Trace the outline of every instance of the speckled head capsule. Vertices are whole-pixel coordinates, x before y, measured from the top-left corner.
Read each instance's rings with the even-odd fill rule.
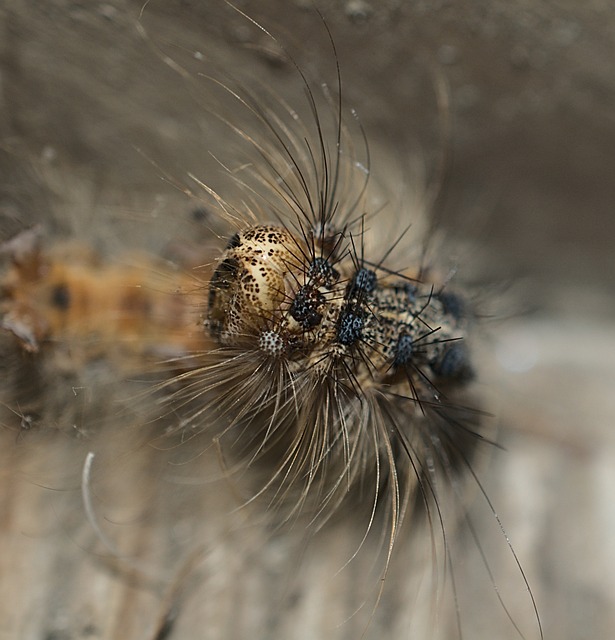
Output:
[[[263,225],[248,228],[234,235],[222,256],[210,281],[208,323],[211,334],[223,344],[230,344],[236,337],[257,333],[278,314],[289,294],[293,281],[292,274],[301,268],[295,256],[300,253],[296,238],[287,230],[281,227]]]

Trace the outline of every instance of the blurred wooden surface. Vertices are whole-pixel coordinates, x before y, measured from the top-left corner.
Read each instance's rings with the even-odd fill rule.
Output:
[[[396,157],[408,154],[398,141],[405,138],[413,153],[439,140],[435,98],[429,93],[431,64],[440,64],[452,87],[454,161],[450,181],[445,186],[447,224],[471,242],[480,242],[497,278],[527,276],[521,307],[540,307],[540,311],[496,326],[491,339],[496,358],[485,374],[500,410],[502,451],[496,451],[482,481],[513,543],[538,603],[546,638],[607,640],[615,635],[615,443],[614,286],[612,242],[615,233],[613,164],[615,79],[610,61],[615,53],[615,10],[609,3],[560,1],[554,4],[523,2],[410,3],[320,2],[338,49],[347,103],[358,110],[368,135]],[[359,638],[366,626],[376,582],[370,546],[344,567],[362,539],[350,514],[306,544],[300,529],[276,533],[258,509],[234,511],[239,499],[221,475],[214,450],[177,464],[172,453],[147,446],[140,434],[139,382],[114,383],[112,371],[91,368],[78,379],[44,376],[16,390],[6,378],[0,455],[0,639],[162,639],[165,615],[174,619],[168,638]],[[119,0],[87,3],[7,1],[0,8],[0,146],[22,160],[2,165],[0,205],[7,234],[10,220],[42,221],[51,237],[72,235],[111,254],[133,247],[162,253],[173,239],[190,235],[189,204],[160,180],[148,157],[172,173],[217,176],[221,171],[206,150],[225,148],[225,134],[201,108],[190,87],[168,68],[134,27],[140,4]],[[205,65],[261,77],[283,96],[300,93],[293,70],[280,65],[260,33],[222,3],[159,2],[146,6],[143,21],[153,40],[205,51]],[[432,595],[429,545],[401,544],[367,638],[456,638],[455,608],[447,594],[441,608]],[[471,541],[452,541],[464,638],[515,638]],[[241,4],[297,51],[298,63],[332,83],[335,69],[320,20],[301,1]],[[508,607],[528,638],[538,637],[528,598],[503,536],[483,504],[473,517]],[[82,472],[89,451],[95,453],[88,489],[95,519],[84,508]],[[32,428],[15,412],[32,406],[53,417]],[[23,365],[3,342],[4,377]]]

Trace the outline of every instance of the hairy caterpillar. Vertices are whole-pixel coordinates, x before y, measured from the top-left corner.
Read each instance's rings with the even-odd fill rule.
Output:
[[[469,358],[459,339],[466,338],[472,324],[465,297],[452,294],[446,278],[429,272],[421,262],[389,266],[387,249],[376,252],[369,239],[378,218],[363,210],[361,186],[355,199],[352,193],[367,173],[348,151],[340,110],[334,106],[334,138],[319,138],[323,110],[315,111],[316,132],[304,137],[289,129],[275,112],[266,112],[265,124],[280,136],[281,148],[265,147],[263,155],[269,166],[255,174],[255,183],[248,184],[247,172],[236,173],[255,203],[238,213],[239,206],[220,201],[226,220],[239,219],[237,235],[231,237],[224,253],[206,268],[212,275],[195,284],[194,278],[174,280],[168,272],[162,275],[183,292],[197,318],[205,320],[207,346],[182,341],[182,354],[163,363],[171,372],[171,392],[166,381],[161,384],[166,406],[182,418],[181,436],[213,427],[222,447],[238,444],[243,450],[232,452],[240,471],[252,460],[257,472],[256,493],[282,512],[284,521],[307,513],[319,529],[355,491],[368,515],[360,535],[368,531],[372,512],[385,521],[385,550],[395,542],[411,496],[417,495],[437,524],[438,513],[426,505],[435,499],[438,510],[446,500],[433,486],[437,477],[451,480],[455,466],[465,464],[465,451],[473,449],[478,412],[454,400],[470,376]],[[58,313],[71,310],[73,285],[83,286],[71,275],[63,288],[44,269],[39,274],[52,296],[43,299]],[[163,288],[143,275],[158,268],[145,261],[140,283],[151,295],[151,303],[119,306],[137,311],[134,317],[149,320],[154,300],[167,298]],[[5,297],[5,326],[24,340],[25,317],[17,315],[14,294]],[[341,169],[352,172],[339,198],[351,206],[341,211],[334,196],[346,178],[334,168],[339,160]],[[80,326],[91,327],[90,320],[67,327],[69,340],[80,341]],[[92,276],[111,283],[113,271],[95,266]],[[406,435],[406,420],[419,428],[416,442]],[[107,339],[100,330],[93,345],[104,352]],[[130,329],[107,326],[113,336],[126,337]],[[157,333],[151,344],[165,343],[170,333]],[[407,231],[389,242],[394,245],[411,236]],[[271,210],[264,214],[259,185]],[[17,289],[21,295],[27,288],[22,278]],[[316,140],[316,147],[304,147],[304,140]],[[283,498],[294,503],[289,515]],[[220,388],[232,391],[220,399]],[[129,283],[128,270],[121,277]]]

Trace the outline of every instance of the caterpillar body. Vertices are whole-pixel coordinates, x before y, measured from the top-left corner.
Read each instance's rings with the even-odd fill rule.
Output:
[[[370,200],[369,146],[362,136],[358,145],[345,115],[339,70],[335,90],[326,87],[321,98],[290,55],[307,97],[309,115],[301,118],[285,101],[265,98],[207,76],[206,80],[240,105],[258,128],[252,131],[216,115],[247,147],[250,160],[228,171],[241,196],[228,198],[211,188],[203,177],[191,177],[190,187],[174,177],[171,181],[196,201],[216,204],[218,223],[226,227],[218,251],[188,269],[139,254],[122,263],[109,263],[83,248],[45,247],[42,229],[32,227],[2,244],[6,265],[0,280],[0,326],[34,359],[68,344],[75,369],[102,357],[117,362],[118,377],[154,371],[159,375],[144,393],[163,420],[162,436],[178,436],[178,449],[215,450],[223,477],[239,493],[238,506],[267,522],[266,528],[283,537],[296,526],[305,540],[332,531],[348,518],[359,536],[347,562],[360,553],[372,553],[378,579],[342,615],[358,622],[337,620],[340,638],[378,632],[378,609],[397,548],[415,525],[426,523],[430,550],[444,546],[434,582],[449,571],[449,531],[466,518],[464,478],[477,481],[473,459],[485,438],[484,411],[475,398],[474,381],[481,376],[472,356],[479,314],[472,297],[420,249],[428,240],[413,230],[405,210],[393,216],[404,229],[387,239],[380,228],[382,213]],[[173,637],[168,610],[154,637]],[[92,458],[88,456],[83,477],[87,486]],[[454,633],[461,637],[463,627],[455,614]],[[446,515],[449,504],[460,513]],[[524,637],[512,620],[514,633]]]

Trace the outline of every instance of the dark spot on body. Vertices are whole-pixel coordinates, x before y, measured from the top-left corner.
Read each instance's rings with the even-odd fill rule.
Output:
[[[405,334],[400,336],[395,348],[394,365],[401,366],[408,364],[412,357],[414,351],[413,338],[409,335]]]
[[[304,330],[308,330],[317,326],[322,321],[322,315],[318,310],[325,302],[325,297],[316,287],[309,285],[303,285],[297,292],[289,310],[291,316],[301,325]]]
[[[71,302],[71,298],[70,291],[68,287],[65,283],[61,283],[54,286],[51,295],[51,304],[55,307],[65,312],[70,306]]]
[[[409,302],[414,304],[416,301],[417,285],[410,283],[406,283],[404,286],[404,290]]]
[[[339,278],[339,274],[336,269],[332,266],[328,260],[322,257],[317,257],[309,264],[307,272],[307,277],[319,284],[327,286],[332,286]]]
[[[442,304],[445,313],[453,317],[457,321],[459,321],[466,316],[466,303],[460,296],[454,293],[444,291],[439,293],[437,297]]]
[[[343,345],[349,346],[361,339],[364,325],[364,320],[361,314],[353,308],[349,306],[341,310],[338,323],[337,336],[338,342]]]
[[[450,344],[443,353],[441,357],[431,363],[431,367],[435,374],[442,378],[463,381],[470,381],[474,376],[474,372],[470,363],[468,351],[466,345],[459,340]]]
[[[350,286],[351,294],[361,293],[370,294],[376,289],[377,283],[377,277],[375,272],[361,267],[355,274]]]

